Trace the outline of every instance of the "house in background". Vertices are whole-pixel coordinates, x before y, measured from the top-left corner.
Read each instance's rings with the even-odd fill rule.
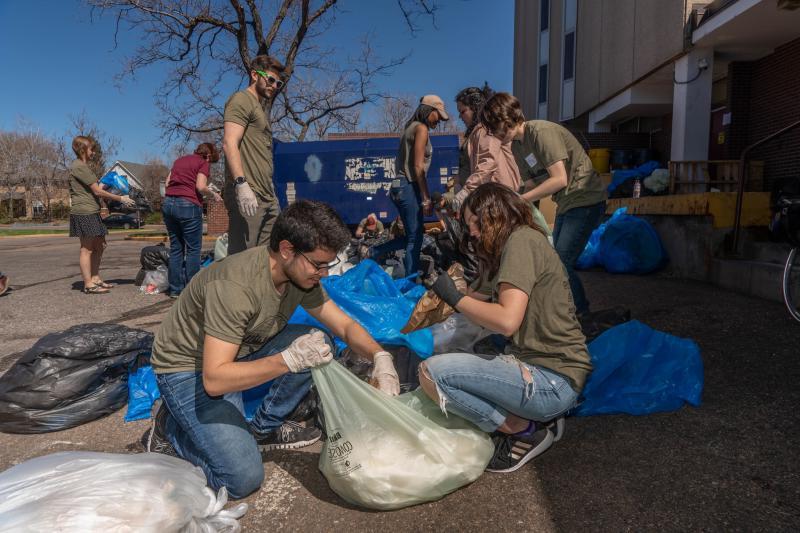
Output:
[[[650,216],[666,245],[677,274],[696,279],[712,280],[764,296],[777,297],[772,277],[765,281],[728,275],[731,269],[754,270],[747,260],[760,261],[763,237],[770,219],[770,200],[788,181],[800,180],[800,127],[796,127],[747,153],[749,159],[740,171],[739,159],[747,147],[782,129],[800,123],[800,0],[716,0],[708,3],[677,0],[515,0],[514,93],[521,101],[526,117],[565,123],[588,148],[610,148],[613,163],[616,149],[638,149],[670,168],[670,195],[609,201],[609,211],[626,204],[629,211]],[[720,251],[726,248],[747,258],[736,263],[726,262]],[[737,192],[740,180],[745,181],[741,215],[737,215]]]
[[[147,165],[124,161],[117,160],[106,172],[115,172],[118,174],[127,178],[130,185],[142,191],[145,191],[144,182],[147,170]]]

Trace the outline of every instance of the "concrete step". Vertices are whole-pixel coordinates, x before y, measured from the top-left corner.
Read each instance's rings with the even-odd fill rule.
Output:
[[[733,291],[774,301],[783,301],[782,283],[784,264],[775,262],[738,259],[714,259],[712,263],[711,281],[715,284]],[[793,294],[800,296],[800,267],[795,266],[792,275],[791,289]],[[787,260],[785,254],[783,261]]]
[[[781,264],[784,265],[792,246],[786,243],[763,241],[744,241],[741,248],[743,257],[750,260]]]

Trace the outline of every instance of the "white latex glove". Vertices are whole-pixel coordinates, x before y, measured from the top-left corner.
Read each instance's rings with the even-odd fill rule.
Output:
[[[255,215],[257,211],[258,203],[256,196],[249,184],[246,182],[235,186],[236,195],[238,207],[241,214],[248,217],[256,216]]]
[[[330,346],[326,343],[324,334],[320,331],[316,331],[312,333],[303,335],[294,340],[281,354],[290,372],[297,373],[309,368],[323,365],[331,361],[333,357]]]
[[[135,206],[136,202],[128,195],[122,195],[120,199],[120,203],[121,203],[126,207],[130,208]]]
[[[377,388],[383,392],[391,396],[398,396],[400,391],[399,384],[399,378],[393,363],[393,357],[389,352],[381,351],[373,355],[373,359],[372,382],[377,384]]]

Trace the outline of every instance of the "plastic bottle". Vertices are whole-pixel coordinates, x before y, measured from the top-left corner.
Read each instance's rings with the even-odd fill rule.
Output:
[[[641,194],[641,180],[637,177],[634,182],[633,191],[633,198],[640,198]]]

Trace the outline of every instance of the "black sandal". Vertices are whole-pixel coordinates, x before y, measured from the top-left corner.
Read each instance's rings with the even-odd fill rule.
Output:
[[[97,285],[92,285],[90,286],[85,286],[82,292],[85,294],[106,294],[111,292],[110,290],[101,286]]]

